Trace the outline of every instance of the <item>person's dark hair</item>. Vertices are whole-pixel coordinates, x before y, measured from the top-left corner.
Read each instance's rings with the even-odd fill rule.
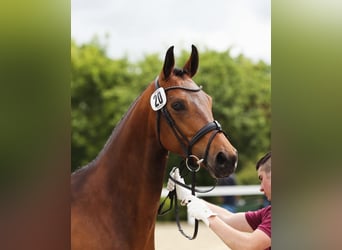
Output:
[[[269,172],[271,168],[271,151],[267,153],[261,158],[259,160],[256,164],[256,170],[257,170],[263,165],[267,165],[265,169],[266,172]],[[270,164],[265,164],[268,163]]]

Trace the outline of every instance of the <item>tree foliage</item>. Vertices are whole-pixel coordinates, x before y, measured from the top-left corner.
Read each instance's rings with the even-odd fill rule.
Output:
[[[71,48],[72,71],[71,92],[72,122],[72,171],[78,167],[86,164],[96,157],[102,148],[115,126],[127,110],[129,106],[159,73],[163,63],[159,54],[149,54],[139,61],[131,62],[125,57],[117,59],[112,59],[107,55],[106,48],[95,39],[87,44],[79,45],[72,41]],[[205,51],[200,51],[200,64],[198,72],[194,79],[198,85],[202,85],[204,90],[213,97],[213,110],[214,116],[221,124],[232,143],[239,151],[239,164],[237,172],[239,182],[245,184],[257,183],[255,171],[255,163],[261,155],[270,150],[271,112],[271,66],[261,61],[255,63],[242,55],[231,57],[229,49],[223,52],[206,49]],[[203,186],[212,183],[208,174],[203,170],[199,176],[199,180]],[[176,62],[181,67],[189,55],[188,51],[183,49]],[[178,160],[176,156],[171,155],[168,166],[175,165]]]

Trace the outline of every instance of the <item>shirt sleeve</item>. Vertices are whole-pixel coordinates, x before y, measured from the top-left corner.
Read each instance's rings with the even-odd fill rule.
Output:
[[[262,231],[271,238],[271,205],[268,206],[264,208],[263,208],[256,211],[250,211],[245,213],[245,216],[247,221],[252,228],[254,230],[258,229]]]

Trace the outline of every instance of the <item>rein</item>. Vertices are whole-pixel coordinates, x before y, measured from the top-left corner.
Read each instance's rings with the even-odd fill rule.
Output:
[[[192,236],[187,235],[183,230],[180,223],[179,212],[179,208],[177,200],[176,186],[175,189],[169,192],[160,205],[158,209],[158,215],[161,216],[169,212],[173,207],[173,203],[175,203],[175,214],[176,222],[179,232],[185,237],[190,240],[194,240],[197,236],[198,230],[198,221],[196,218],[195,221],[194,230]],[[191,187],[177,181],[169,174],[169,178],[173,181],[178,185],[180,185],[186,188],[191,190],[192,195],[195,195],[195,179],[196,171],[191,171],[192,175],[192,182]],[[170,207],[167,209],[163,211],[162,210],[164,206],[167,199],[170,199]]]
[[[157,132],[160,145],[164,148],[160,140],[160,121],[161,115],[166,119],[167,123],[171,128],[174,134],[181,146],[186,156],[185,161],[186,166],[192,175],[192,180],[191,187],[177,181],[169,175],[169,178],[178,185],[191,190],[192,196],[197,192],[202,193],[211,191],[215,188],[216,184],[210,189],[206,191],[200,191],[195,188],[196,182],[196,173],[199,171],[201,163],[206,164],[209,151],[212,142],[218,133],[224,133],[226,135],[217,121],[210,122],[203,127],[189,140],[179,128],[173,119],[166,106],[166,92],[171,90],[178,89],[186,91],[196,92],[200,91],[203,87],[195,88],[190,88],[179,86],[172,86],[164,89],[160,87],[157,76],[155,83],[155,87],[156,91],[161,90],[153,97],[157,101],[153,107],[151,100],[152,107],[157,113]],[[191,237],[184,233],[181,227],[179,219],[179,209],[177,199],[176,188],[168,194],[159,206],[158,215],[163,215],[170,211],[172,207],[175,199],[175,213],[177,226],[182,235],[191,240],[196,238],[198,230],[198,221],[196,218],[193,236]],[[198,159],[198,157],[192,154],[192,146],[210,131],[214,131],[209,138],[203,159]],[[162,209],[167,199],[170,199],[170,207],[163,212]],[[159,103],[161,107],[158,107]]]

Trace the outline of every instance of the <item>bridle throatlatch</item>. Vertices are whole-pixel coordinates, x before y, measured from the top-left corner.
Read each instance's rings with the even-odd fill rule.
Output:
[[[226,136],[219,123],[215,120],[207,124],[203,127],[189,140],[179,128],[173,119],[166,106],[167,100],[166,93],[171,90],[178,89],[186,91],[197,92],[203,88],[189,88],[181,86],[173,86],[166,88],[160,87],[157,76],[155,83],[155,91],[151,96],[150,103],[153,110],[157,112],[157,132],[160,145],[164,148],[160,140],[160,120],[162,115],[165,118],[167,122],[181,146],[186,157],[181,166],[180,172],[186,167],[192,174],[192,183],[190,187],[179,182],[169,175],[170,179],[175,182],[175,185],[180,185],[191,190],[192,195],[195,195],[195,192],[208,192],[215,188],[215,186],[209,190],[205,191],[200,191],[195,188],[196,180],[196,174],[199,170],[202,163],[206,166],[210,146],[215,137],[218,133],[222,133]],[[194,232],[192,237],[188,236],[181,228],[179,220],[179,208],[177,202],[176,188],[165,197],[165,198],[160,205],[158,211],[158,215],[162,215],[165,214],[171,210],[175,199],[175,213],[177,225],[180,232],[187,238],[191,240],[196,238],[198,230],[198,219],[195,220],[195,225]],[[196,156],[192,154],[192,147],[203,137],[210,132],[213,132],[210,136],[205,151],[204,156],[201,160]],[[163,212],[162,209],[167,199],[170,199],[170,207]]]

